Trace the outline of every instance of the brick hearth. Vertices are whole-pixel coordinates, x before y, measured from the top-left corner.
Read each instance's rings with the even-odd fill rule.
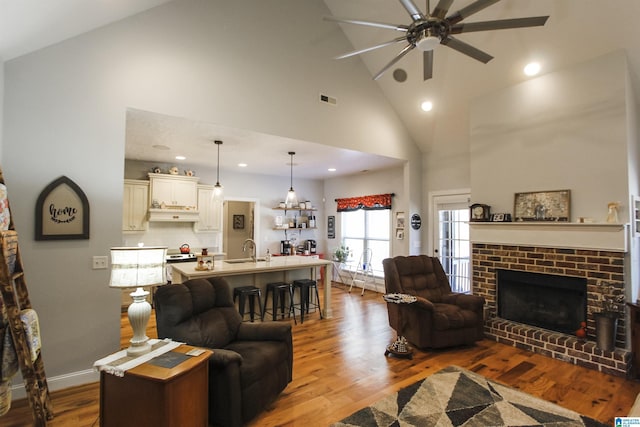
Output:
[[[486,298],[485,315],[485,332],[488,337],[504,343],[592,369],[619,376],[629,376],[631,369],[631,353],[626,350],[626,328],[624,316],[619,318],[616,339],[616,348],[612,351],[604,351],[596,348],[594,313],[600,310],[605,295],[624,293],[624,253],[612,251],[569,249],[512,245],[473,243],[472,248],[473,293]],[[574,336],[551,331],[502,319],[497,317],[496,292],[496,269],[505,269],[580,277],[587,278],[587,340],[580,340]]]

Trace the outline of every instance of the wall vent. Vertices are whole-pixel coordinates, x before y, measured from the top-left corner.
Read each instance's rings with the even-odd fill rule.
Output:
[[[334,97],[329,96],[321,93],[320,96],[320,102],[325,103],[327,103],[333,105],[337,105],[337,99]]]

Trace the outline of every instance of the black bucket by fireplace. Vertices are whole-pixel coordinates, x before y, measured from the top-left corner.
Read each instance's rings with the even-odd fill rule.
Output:
[[[505,319],[563,333],[572,334],[580,327],[580,323],[586,320],[587,306],[586,278],[572,277],[520,271],[497,269],[497,292],[498,316]]]

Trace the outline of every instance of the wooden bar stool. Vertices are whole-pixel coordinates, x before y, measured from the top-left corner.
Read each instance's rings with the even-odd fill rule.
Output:
[[[240,287],[234,288],[233,295],[234,304],[238,295],[239,297],[238,310],[244,322],[245,312],[245,302],[247,298],[249,299],[250,311],[249,313],[251,322],[254,322],[255,310],[255,299],[257,296],[258,302],[258,308],[260,311],[260,318],[262,319],[264,316],[262,311],[261,290],[254,286],[244,286]]]
[[[299,288],[300,294],[299,304],[291,304],[290,311],[293,311],[295,319],[295,311],[296,307],[300,310],[301,320],[303,324],[305,311],[308,315],[312,307],[314,311],[318,308],[321,320],[323,318],[322,314],[316,280],[304,279],[293,281],[293,292],[295,295],[295,290]],[[315,303],[313,300],[311,292],[312,287],[314,289],[315,295]]]
[[[262,312],[262,320],[264,320],[264,316],[268,313],[272,313],[272,320],[277,320],[278,312],[278,306],[280,309],[280,315],[283,320],[285,316],[285,309],[287,293],[289,296],[289,304],[293,304],[293,291],[290,284],[283,282],[274,282],[266,284],[266,289],[264,305]],[[269,297],[270,292],[272,299],[271,310],[267,310]],[[289,308],[288,313],[290,318],[291,311]],[[294,322],[297,323],[294,316]]]

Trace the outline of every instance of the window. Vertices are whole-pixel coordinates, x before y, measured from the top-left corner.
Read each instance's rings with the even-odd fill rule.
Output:
[[[370,248],[372,257],[371,266],[374,276],[379,277],[383,277],[383,273],[382,260],[389,257],[390,235],[390,209],[374,210],[367,210],[359,209],[354,211],[341,212],[342,234],[342,244],[348,247],[352,253],[351,262],[345,268],[355,270],[363,252]]]

